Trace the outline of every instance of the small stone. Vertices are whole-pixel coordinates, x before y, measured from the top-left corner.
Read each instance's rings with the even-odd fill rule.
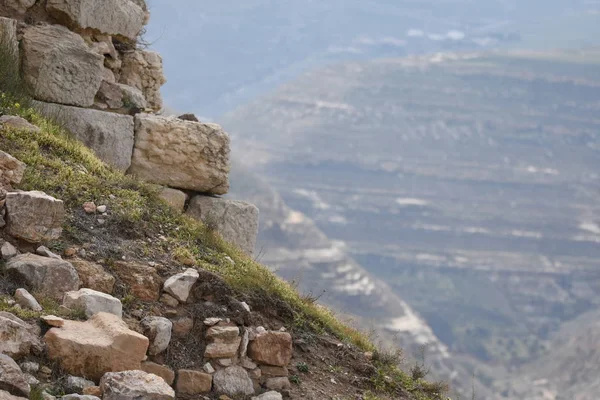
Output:
[[[174,336],[180,337],[184,337],[188,335],[192,329],[194,323],[192,318],[187,317],[183,317],[173,321],[173,325],[172,332]]]
[[[204,325],[209,326],[213,326],[222,321],[224,321],[220,318],[212,317],[211,318],[207,318],[203,321]]]
[[[100,397],[102,396],[102,392],[99,386],[91,386],[83,389],[83,395],[86,395]]]
[[[114,297],[104,293],[90,289],[83,288],[77,291],[66,292],[63,301],[63,305],[68,308],[73,310],[78,309],[84,310],[87,318],[89,318],[100,312],[112,313],[120,318],[122,317],[122,305],[120,300]]]
[[[245,302],[242,302],[240,303],[241,305],[247,312],[251,312],[250,306]]]
[[[215,370],[211,364],[210,361],[203,366],[203,370],[207,373],[209,374],[213,374],[215,371]]]
[[[167,384],[172,385],[175,379],[175,374],[173,370],[166,366],[158,364],[148,361],[144,361],[141,366],[141,370],[147,373],[153,374],[158,376],[164,379]]]
[[[105,213],[107,210],[107,206],[105,205],[101,205],[96,208],[97,212],[101,213]]]
[[[236,340],[239,336],[240,332],[238,326],[213,326],[207,330],[206,337],[208,339],[216,340],[220,340],[226,342],[230,342]]]
[[[266,382],[265,383],[266,388],[273,390],[280,391],[291,388],[291,385],[288,378],[286,377],[274,377],[272,378],[267,378]]]
[[[86,213],[89,214],[95,213],[97,210],[97,208],[94,202],[86,202],[83,204],[83,208]]]
[[[208,344],[205,351],[205,357],[210,359],[215,358],[230,358],[235,356],[238,350],[241,341],[241,337],[237,337],[232,343],[228,343],[216,342]]]
[[[218,365],[222,366],[223,367],[228,367],[232,365],[232,359],[230,358],[226,358],[222,359],[218,359],[217,361]]]
[[[247,351],[249,343],[249,339],[250,333],[249,329],[245,328],[244,327],[244,332],[242,336],[242,339],[240,347],[240,358],[245,359],[247,355]]]
[[[83,260],[79,259],[74,259],[69,261],[76,270],[82,283],[82,287],[90,289],[112,295],[115,283],[115,277],[106,271],[101,265]]]
[[[25,379],[26,382],[31,386],[37,386],[40,382],[39,380],[32,375],[27,373],[24,373],[23,375]]]
[[[257,368],[257,364],[253,362],[249,359],[247,358],[243,358],[241,362],[242,367],[249,370],[253,370]]]
[[[0,390],[4,390],[16,396],[20,396],[29,397],[30,391],[30,387],[25,378],[25,377],[17,363],[10,357],[4,354],[0,354]]]
[[[188,370],[178,370],[178,377],[176,387],[177,395],[186,395],[191,396],[210,392],[212,387],[212,382],[213,378],[212,375],[198,371]]]
[[[64,326],[65,322],[63,318],[52,315],[46,315],[48,316],[43,316],[41,319],[48,325],[54,327],[60,327]]]
[[[37,301],[26,289],[21,288],[16,290],[14,296],[18,304],[25,308],[30,309],[34,311],[42,311],[42,307]]]
[[[187,301],[190,291],[192,287],[199,277],[199,274],[197,270],[191,268],[182,273],[178,274],[171,277],[165,281],[163,289],[165,291],[171,295],[179,301],[183,303]]]
[[[262,375],[262,372],[260,368],[256,368],[252,370],[248,370],[248,375],[249,375],[251,379],[256,380],[260,379]]]
[[[65,388],[68,392],[75,393],[82,393],[86,387],[91,387],[95,386],[95,383],[82,377],[72,376],[74,375],[68,375],[65,384]]]
[[[70,247],[66,249],[65,248],[64,253],[65,257],[69,257],[68,258],[74,257],[77,253],[77,248],[75,247]]]
[[[251,400],[282,400],[283,398],[281,394],[275,391],[271,391],[264,393],[259,396],[254,397],[253,396]]]
[[[106,220],[101,218],[99,218],[98,217],[97,222],[100,225],[104,225],[106,222]]]
[[[1,252],[2,258],[3,260],[7,260],[11,258],[16,256],[18,253],[17,249],[10,243],[5,241],[0,250]]]
[[[45,246],[41,246],[36,249],[36,254],[45,257],[52,258],[60,260],[62,260],[62,257],[59,256],[52,252],[46,247]]]
[[[235,266],[236,263],[235,262],[230,256],[225,256],[225,260],[231,264],[233,266]]]
[[[172,329],[173,325],[171,321],[163,317],[146,317],[141,322],[141,326],[143,327],[145,335],[150,339],[150,345],[148,351],[149,355],[155,355],[160,353],[167,349],[171,339]]]
[[[163,293],[160,298],[159,301],[164,304],[171,307],[177,307],[179,304],[178,300],[166,293]]]
[[[38,372],[40,368],[40,367],[39,363],[29,361],[27,362],[23,362],[20,366],[22,371],[27,373],[34,374]]]

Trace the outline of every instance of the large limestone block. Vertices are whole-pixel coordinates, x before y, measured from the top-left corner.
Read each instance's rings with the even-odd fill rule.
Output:
[[[38,243],[44,241],[58,239],[62,232],[62,224],[65,217],[64,205],[62,201],[54,198],[40,191],[32,191],[30,192],[16,192],[8,193],[6,197],[7,223],[7,233],[12,236],[26,241],[32,243]]]
[[[259,227],[259,211],[257,207],[248,203],[220,198],[204,196],[199,195],[192,198],[187,211],[187,214],[197,219],[202,221],[210,227],[216,229],[226,241],[232,243],[249,255],[253,254]]]
[[[163,105],[162,98],[160,91],[161,86],[167,81],[164,76],[162,58],[158,53],[152,51],[140,50],[134,50],[127,53],[123,56],[119,82],[139,89],[143,94],[147,102],[148,107],[156,111],[161,110]]]
[[[77,291],[66,292],[63,301],[64,306],[70,309],[82,309],[88,318],[100,312],[112,313],[120,318],[122,317],[122,304],[120,300],[107,294],[90,289],[85,288]]]
[[[217,125],[181,120],[176,118],[144,114],[137,114],[135,120],[135,143],[130,173],[148,181],[177,188],[217,194],[223,194],[227,192],[229,187],[228,175],[230,167],[229,155],[230,151],[230,143],[229,136]]]
[[[131,116],[101,111],[47,103],[36,102],[36,107],[44,114],[55,119],[96,154],[100,159],[118,169],[125,172],[130,166],[134,142],[134,120]]]
[[[210,392],[212,387],[212,375],[203,372],[191,370],[179,370],[176,388],[178,395],[182,395],[193,396]]]
[[[84,29],[90,28],[106,34],[125,37],[134,41],[141,31],[145,21],[145,12],[141,7],[130,0],[47,0],[46,10],[53,16],[62,22],[75,27]]]
[[[17,280],[25,283],[32,291],[39,292],[56,300],[60,301],[66,292],[77,290],[79,287],[79,278],[76,271],[70,263],[66,261],[57,259],[44,257],[32,254],[24,254],[11,258],[7,263],[5,269],[9,275]]]
[[[290,334],[286,332],[270,332],[259,333],[254,340],[249,343],[248,354],[252,360],[262,364],[277,366],[285,366],[290,363],[292,355],[292,339]]]
[[[0,151],[0,187],[11,187],[20,183],[23,177],[25,171],[26,165],[22,162],[7,153]]]
[[[104,57],[96,53],[89,48],[82,37],[61,26],[55,25],[30,25],[25,30],[21,44],[22,54],[22,71],[26,81],[31,86],[35,98],[44,101],[86,107],[92,106],[102,80],[104,68]]]
[[[32,351],[41,349],[41,343],[33,327],[17,317],[7,312],[0,312],[0,353],[5,354],[17,360],[24,357],[28,356]]]
[[[125,323],[117,316],[107,313],[98,313],[86,322],[66,321],[62,328],[51,328],[44,337],[48,347],[48,355],[52,360],[57,360],[65,371],[71,374],[86,377],[97,381],[107,372],[115,372],[140,369],[141,363],[145,357],[149,342],[145,336],[129,329]]]
[[[8,18],[0,17],[0,43],[8,49],[15,57],[15,59],[18,59],[18,55],[19,49],[18,50],[17,29],[17,21],[13,19]]]
[[[224,394],[231,397],[246,396],[254,394],[254,389],[252,381],[245,369],[239,366],[232,366],[225,369],[220,370],[215,373],[213,377],[213,381],[214,391],[219,394]]]
[[[171,400],[175,398],[175,392],[162,378],[156,375],[147,373],[140,370],[135,371],[115,372],[105,374],[100,381],[100,387],[103,394],[103,400]]]

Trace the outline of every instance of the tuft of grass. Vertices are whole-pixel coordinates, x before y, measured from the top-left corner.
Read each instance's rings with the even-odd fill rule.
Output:
[[[309,366],[305,362],[301,362],[296,364],[296,367],[298,371],[304,373],[308,373],[309,371]]]

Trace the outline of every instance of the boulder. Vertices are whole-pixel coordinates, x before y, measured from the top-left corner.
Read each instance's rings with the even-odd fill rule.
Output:
[[[107,294],[90,289],[85,288],[77,291],[66,292],[63,299],[63,306],[73,310],[79,309],[84,310],[86,317],[90,318],[94,315],[100,312],[112,313],[120,318],[122,317],[122,305],[120,300]]]
[[[124,171],[128,169],[130,165],[134,142],[134,122],[131,116],[90,109],[85,109],[57,104],[52,104],[36,102],[36,107],[44,114],[56,120],[88,147],[103,161],[117,169]]]
[[[5,269],[8,274],[18,281],[22,281],[31,289],[53,298],[58,301],[62,300],[64,293],[79,289],[79,279],[77,273],[71,264],[66,261],[43,257],[31,254],[23,254],[12,258],[7,263]]]
[[[290,363],[292,355],[292,338],[290,334],[286,332],[278,332],[268,331],[270,332],[259,333],[250,343],[248,347],[248,354],[250,358],[259,363],[276,366],[285,366]]]
[[[29,25],[24,30],[23,39],[21,43],[22,55],[22,71],[26,81],[32,89],[35,98],[42,101],[85,107],[93,106],[95,96],[99,89],[102,80],[104,65],[104,57],[96,53],[87,45],[82,37],[59,25]]]
[[[175,374],[173,370],[166,366],[157,364],[153,362],[149,361],[144,361],[141,366],[141,370],[147,373],[156,375],[162,378],[167,384],[172,385],[175,379]]]
[[[159,184],[172,187],[216,194],[223,194],[227,192],[229,187],[228,175],[230,167],[229,155],[230,151],[230,143],[228,135],[217,125],[180,120],[176,118],[145,114],[138,114],[135,118],[135,142],[131,167],[128,172],[148,181]]]
[[[9,188],[20,183],[23,177],[25,171],[26,165],[22,162],[7,153],[0,151],[0,187],[7,187]]]
[[[148,107],[155,111],[162,110],[162,99],[160,91],[161,86],[167,81],[164,76],[162,58],[158,53],[152,51],[140,50],[134,50],[123,54],[119,83],[127,85],[136,88],[141,91],[147,102]]]
[[[42,311],[43,309],[36,299],[25,289],[20,288],[15,291],[14,298],[21,307],[35,311]]]
[[[212,387],[212,375],[203,372],[190,370],[179,370],[176,388],[177,395],[192,396],[210,392]]]
[[[163,290],[171,295],[179,301],[183,303],[187,301],[191,289],[194,284],[199,278],[199,274],[197,270],[190,268],[183,272],[170,277],[164,282]]]
[[[259,216],[259,211],[257,207],[249,203],[220,198],[198,195],[191,200],[186,213],[194,218],[202,221],[211,228],[216,230],[226,241],[235,245],[249,255],[253,254],[258,232]]]
[[[257,396],[252,398],[251,400],[282,400],[283,398],[281,394],[275,391],[270,391]]]
[[[177,337],[184,337],[188,335],[191,331],[194,325],[193,319],[189,317],[182,317],[173,321],[173,328],[172,333]]]
[[[16,362],[10,357],[4,354],[0,354],[0,390],[6,391],[12,395],[28,397],[30,393],[30,387],[25,376]]]
[[[214,391],[219,394],[224,394],[231,397],[244,396],[248,396],[254,394],[254,388],[253,383],[245,369],[239,366],[233,366],[217,371],[213,376],[213,381]]]
[[[41,131],[40,128],[30,123],[22,117],[9,115],[4,115],[0,117],[0,126],[3,128],[8,128],[18,130],[23,130],[32,133],[38,133]],[[1,22],[1,16],[0,19]]]
[[[65,322],[63,318],[52,315],[46,315],[41,317],[42,321],[49,326],[54,327],[60,327],[64,326]]]
[[[45,257],[52,258],[60,260],[62,260],[62,257],[54,253],[44,246],[39,246],[36,250],[36,254]]]
[[[62,328],[51,328],[44,337],[47,344],[49,358],[57,361],[65,371],[72,374],[89,378],[97,381],[108,371],[114,372],[140,369],[142,361],[145,357],[149,342],[145,336],[129,329],[125,323],[117,316],[107,313],[98,313],[86,322],[66,321]]]
[[[76,270],[80,279],[82,287],[92,289],[101,292],[109,294],[113,293],[115,283],[115,279],[112,275],[105,271],[101,265],[79,259],[69,260]]]
[[[163,317],[158,317],[155,316],[151,317],[147,317],[142,320],[140,324],[144,330],[144,334],[149,338],[150,342],[148,353],[151,355],[156,355],[166,350],[171,340],[172,326],[173,325],[171,321]]]
[[[157,301],[160,296],[160,290],[162,286],[162,280],[154,268],[147,265],[131,262],[119,261],[115,263],[113,271],[119,278],[122,281],[129,286],[131,293],[138,298],[144,301]]]
[[[159,197],[175,210],[182,212],[184,211],[185,203],[187,199],[187,194],[179,190],[170,188],[163,188],[159,194]]]
[[[44,241],[58,239],[62,232],[62,224],[65,217],[64,205],[62,201],[54,198],[40,191],[31,191],[29,192],[14,192],[8,193],[6,197],[7,223],[7,231],[9,235],[26,241],[32,243],[38,243]]]
[[[103,393],[103,400],[137,400],[141,399],[148,400],[171,400],[175,398],[175,392],[161,377],[138,370],[137,370],[136,371],[112,372],[105,374],[100,381],[100,387]]]
[[[145,13],[143,9],[130,0],[47,0],[46,10],[54,17],[60,21],[70,26],[82,29],[92,29],[105,34],[119,36],[135,41],[142,30],[145,19]]]
[[[0,41],[5,51],[11,52],[6,56],[13,56],[15,60],[19,60],[19,46],[17,36],[17,28],[18,24],[17,20],[8,18],[0,17]]]

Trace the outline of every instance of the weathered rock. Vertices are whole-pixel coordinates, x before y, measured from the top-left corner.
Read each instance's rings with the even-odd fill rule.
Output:
[[[58,239],[62,232],[62,225],[65,215],[64,205],[62,201],[54,198],[40,191],[33,191],[29,192],[16,192],[8,193],[6,197],[7,223],[7,231],[9,235],[33,243],[38,243],[42,241]]]
[[[245,328],[244,327],[244,331],[242,335],[242,339],[239,351],[241,359],[245,359],[247,355],[247,351],[249,343],[249,336],[250,332],[249,329]]]
[[[268,389],[279,391],[284,391],[282,390],[290,389],[291,385],[289,379],[286,377],[273,377],[271,378],[267,378],[265,383],[265,387]]]
[[[130,165],[134,142],[134,122],[131,116],[90,109],[84,109],[57,104],[35,102],[36,106],[42,113],[55,119],[96,154],[101,160],[122,171],[127,170]]]
[[[14,295],[15,299],[20,306],[24,308],[30,309],[34,311],[41,311],[43,310],[41,306],[38,302],[26,289],[21,288],[16,290]]]
[[[66,379],[64,386],[65,390],[72,393],[82,393],[85,388],[95,386],[95,383],[82,377],[72,376],[74,375],[69,375]]]
[[[45,257],[52,258],[60,260],[62,259],[62,257],[54,253],[44,246],[39,246],[36,250],[36,254]]]
[[[4,242],[0,250],[2,257],[3,260],[8,260],[13,257],[15,257],[18,253],[17,249],[10,243],[8,242]]]
[[[198,271],[190,268],[183,272],[170,277],[165,282],[163,287],[164,291],[168,293],[174,297],[179,301],[183,303],[187,301],[190,291],[192,287],[199,277]]]
[[[30,123],[22,117],[8,115],[4,115],[0,117],[0,126],[3,128],[9,128],[17,130],[23,130],[32,133],[38,133],[41,131],[40,128]],[[0,19],[1,22],[1,16]]]
[[[163,65],[161,56],[157,52],[142,50],[135,50],[125,54],[122,59],[122,64],[119,82],[136,88],[142,92],[150,108],[156,111],[162,110],[162,99],[160,91],[160,87],[166,82],[163,71]]]
[[[289,373],[286,367],[264,365],[260,366],[261,371],[261,375],[267,377],[286,377],[290,374]]]
[[[162,280],[156,272],[155,268],[142,264],[131,262],[120,261],[115,263],[114,272],[122,281],[128,285],[133,295],[144,301],[155,301],[159,299],[160,294],[160,290],[162,286]]]
[[[129,0],[47,0],[47,4],[46,9],[51,15],[63,22],[75,27],[83,29],[90,28],[105,34],[125,37],[131,40],[135,40],[141,31],[143,27],[145,19],[145,14],[143,9],[133,2]]]
[[[178,377],[176,387],[176,391],[178,395],[196,395],[210,392],[212,387],[212,375],[198,371],[188,370],[178,370]]]
[[[271,391],[264,393],[259,396],[254,397],[253,396],[251,400],[282,400],[283,398],[281,394],[275,391]]]
[[[105,374],[100,381],[100,386],[103,393],[103,400],[137,400],[141,399],[148,400],[171,400],[175,398],[175,392],[161,377],[137,370],[136,371],[112,372]]]
[[[180,120],[176,118],[144,114],[138,114],[135,118],[135,143],[131,167],[129,173],[151,182],[173,187],[217,194],[223,194],[227,192],[229,187],[228,176],[230,166],[229,162],[230,144],[229,137],[218,125],[192,122]]]
[[[101,85],[98,93],[96,97],[97,102],[95,103],[101,108],[105,108],[115,110],[131,110],[135,109],[140,110],[144,110],[147,106],[146,100],[139,89],[126,85],[104,80]]]
[[[179,305],[179,301],[170,295],[166,293],[163,293],[160,297],[159,301],[164,304],[171,307],[175,308]]]
[[[192,113],[186,113],[179,116],[178,117],[179,119],[189,121],[200,122],[196,115]]]
[[[257,207],[251,204],[243,202],[220,198],[199,195],[192,198],[187,210],[187,214],[203,222],[220,233],[225,240],[232,243],[249,255],[253,254],[258,232],[258,225],[259,211]]]
[[[20,368],[12,358],[4,354],[0,354],[0,389],[14,395],[28,397],[30,393],[30,387],[26,380],[26,379]]]
[[[22,70],[27,83],[31,86],[35,98],[44,101],[86,107],[92,106],[102,80],[104,57],[96,53],[88,47],[82,37],[59,25],[29,25],[25,30],[21,44],[22,54]]]
[[[86,322],[66,321],[62,328],[51,328],[44,337],[48,347],[48,354],[51,359],[57,360],[65,371],[75,375],[84,376],[98,381],[106,371],[116,371],[135,370],[141,368],[141,362],[145,357],[149,342],[145,336],[128,329],[127,325],[117,316],[107,313],[98,313]]]
[[[32,7],[35,4],[36,0],[3,0],[0,4],[0,15],[8,15],[16,17],[22,17],[28,9]]]
[[[206,335],[207,339],[218,340],[225,342],[231,342],[235,340],[239,335],[239,328],[236,326],[213,326],[207,330]]]
[[[85,288],[77,291],[66,292],[63,299],[63,306],[74,310],[79,309],[83,310],[88,318],[100,312],[112,313],[120,318],[122,317],[122,305],[120,300],[107,294],[90,289]]]
[[[175,379],[175,374],[173,370],[166,366],[157,364],[153,362],[148,361],[144,361],[141,366],[141,370],[147,373],[156,375],[162,378],[167,384],[172,385]]]
[[[263,364],[278,366],[285,366],[290,363],[292,355],[292,339],[290,334],[285,332],[274,332],[271,331],[259,334],[250,343],[248,349],[248,354],[253,360]]]
[[[102,392],[99,386],[90,386],[92,387],[87,387],[83,389],[83,395],[87,395],[91,396],[102,397]]]
[[[224,367],[228,367],[232,365],[233,364],[233,360],[230,358],[225,358],[221,359],[217,359],[217,364],[220,366]]]
[[[65,322],[63,318],[52,315],[47,315],[40,318],[48,325],[54,327],[60,327],[64,326]]]
[[[207,345],[205,351],[205,357],[210,359],[217,358],[230,358],[235,356],[239,348],[242,338],[238,337],[231,342],[227,342],[227,343],[219,341],[214,342]]]
[[[224,394],[232,397],[239,396],[246,396],[254,394],[254,389],[253,384],[245,369],[238,366],[233,366],[217,371],[213,376],[214,391],[220,394]]]
[[[0,400],[27,400],[27,398],[25,397],[20,397],[14,396],[11,394],[3,390],[0,390]]]
[[[146,109],[148,105],[143,93],[138,88],[123,84],[119,83],[118,86],[121,91],[123,104],[123,107],[130,110],[133,109],[137,109],[142,111]]]
[[[208,374],[212,374],[216,371],[210,362],[207,362],[203,367],[204,372],[206,372]]]
[[[163,188],[160,193],[159,197],[175,210],[183,212],[187,198],[187,195],[182,191],[170,188]]]
[[[143,327],[145,335],[149,338],[150,342],[148,353],[151,355],[156,355],[166,350],[171,340],[172,326],[172,322],[164,317],[146,317],[141,322],[141,326]]]
[[[38,372],[40,367],[39,363],[28,361],[29,362],[24,362],[20,364],[20,367],[22,371],[27,373],[34,374]]]
[[[105,271],[101,265],[79,259],[74,259],[69,261],[76,270],[79,276],[81,282],[81,286],[101,292],[109,294],[113,293],[115,279],[112,275]]]
[[[20,183],[23,177],[25,170],[26,166],[25,164],[9,154],[2,151],[0,151],[0,187],[11,187]]]
[[[79,285],[79,279],[77,273],[71,264],[66,261],[43,257],[31,254],[23,254],[12,258],[7,263],[5,269],[10,276],[19,281],[23,282],[31,289],[60,301],[63,297],[64,293],[78,289]]]

